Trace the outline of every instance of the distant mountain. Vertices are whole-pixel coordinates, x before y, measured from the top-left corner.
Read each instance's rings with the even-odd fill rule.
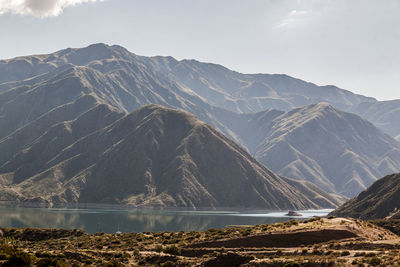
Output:
[[[336,206],[338,202],[314,201],[309,198],[312,194],[305,189],[301,192],[258,162],[239,146],[214,129],[188,113],[153,105],[146,106],[124,116],[102,104],[72,120],[54,124],[41,136],[31,142],[0,167],[0,200],[40,203],[48,205],[60,205],[68,203],[97,203],[139,206],[228,207],[256,207],[270,209],[304,209]],[[312,195],[313,199],[333,198],[319,189],[315,189],[325,196]]]
[[[102,44],[95,44],[83,49],[67,49],[48,55],[29,56],[0,62],[0,71],[3,82],[0,86],[0,138],[3,137],[53,108],[74,101],[83,95],[91,94],[102,102],[114,107],[122,112],[130,112],[144,105],[151,104],[157,104],[188,111],[220,130],[234,140],[238,141],[233,133],[214,116],[220,109],[209,104],[189,90],[180,86],[169,79],[164,75],[145,65],[139,57],[118,46],[109,46]],[[34,108],[33,112],[28,108]],[[28,117],[25,113],[29,113]]]
[[[270,117],[271,111],[255,115],[262,118],[253,121],[254,126],[245,128],[250,132],[254,134],[252,140],[260,140],[257,146],[251,145],[253,153],[258,160],[268,166],[274,171],[285,176],[300,179],[306,179],[331,192],[339,193],[351,197],[365,189],[380,177],[400,170],[400,144],[367,121],[356,115],[338,110],[327,104],[322,103],[304,107],[280,114],[275,112],[275,116]],[[263,132],[257,134],[257,129]]]
[[[260,161],[277,173],[281,175],[301,180],[308,180],[330,192],[342,194],[348,197],[353,197],[373,183],[378,178],[388,174],[400,171],[400,144],[395,140],[378,129],[372,124],[355,114],[341,111],[326,103],[319,103],[310,105],[287,112],[270,109],[265,111],[252,114],[224,115],[219,116],[220,121],[229,126],[243,145]]]
[[[19,81],[45,74],[58,69],[63,66],[75,65],[89,67],[105,74],[119,75],[118,80],[125,80],[124,75],[131,76],[134,72],[137,79],[130,79],[130,84],[126,82],[109,84],[113,86],[125,86],[145,80],[152,75],[157,75],[157,81],[162,75],[164,80],[173,81],[187,93],[198,97],[205,102],[224,109],[240,113],[258,112],[270,108],[289,110],[293,108],[319,102],[326,102],[341,108],[349,108],[364,102],[376,102],[375,99],[357,95],[334,86],[320,86],[284,75],[256,74],[242,74],[228,69],[220,65],[200,62],[193,60],[186,60],[178,61],[171,57],[144,57],[136,55],[119,46],[109,46],[102,44],[95,44],[85,48],[77,49],[67,49],[47,55],[37,55],[0,61],[0,73],[2,73],[0,80],[0,90],[8,89],[17,85]],[[41,80],[42,78],[31,79],[32,82]]]
[[[243,74],[228,69],[220,65],[208,63],[204,63],[193,60],[186,60],[178,61],[170,57],[157,57],[147,58],[141,57],[142,61],[185,87],[190,89],[213,105],[232,111],[240,113],[246,113],[262,111],[266,109],[271,108],[282,110],[289,110],[293,108],[320,102],[326,102],[343,109],[346,109],[363,102],[375,102],[375,99],[357,95],[345,90],[332,86],[320,86],[284,75],[278,74]]]
[[[202,63],[194,60],[177,61],[171,57],[140,57],[119,46],[110,46],[102,44],[95,44],[84,48],[63,50],[47,55],[36,55],[0,61],[0,166],[10,160],[13,156],[27,148],[56,125],[68,133],[69,121],[74,121],[80,116],[94,116],[101,105],[104,113],[99,113],[95,123],[88,123],[89,128],[81,133],[70,137],[65,146],[70,145],[87,133],[101,129],[114,120],[145,105],[155,104],[190,112],[246,149],[261,162],[279,174],[301,180],[308,180],[333,193],[341,193],[351,198],[383,175],[400,171],[399,143],[385,135],[360,117],[337,110],[337,107],[364,115],[393,136],[397,136],[397,117],[391,113],[396,109],[397,102],[379,102],[374,99],[354,94],[333,86],[319,86],[284,75],[253,74],[241,74],[215,64]],[[317,105],[311,103],[327,102],[336,108],[325,104]],[[38,166],[31,166],[31,174]]]
[[[243,74],[228,69],[220,65],[200,62],[195,60],[186,60],[178,61],[170,57],[154,57],[150,58],[140,57],[143,62],[160,72],[184,87],[191,90],[211,104],[237,113],[252,113],[262,111],[269,108],[287,111],[291,109],[322,102],[328,103],[336,108],[355,113],[374,123],[379,128],[393,137],[400,139],[400,100],[388,101],[378,101],[373,98],[355,94],[332,85],[326,86],[320,86],[282,74]]]
[[[339,206],[348,200],[348,198],[336,194],[328,193],[309,181],[303,180],[299,180],[291,179],[286,177],[282,177],[282,179],[295,188],[313,202],[317,204],[322,207],[337,207]]]
[[[331,213],[332,215],[341,216],[345,216],[364,219],[379,219],[391,216],[395,218],[398,216],[400,207],[400,174],[392,174],[380,179],[367,189],[354,198],[344,204]]]
[[[357,106],[350,109],[349,111],[356,113],[375,124],[378,127],[395,138],[400,142],[400,100],[393,100],[391,101],[384,101],[368,102],[362,103]]]
[[[251,113],[273,108],[286,111],[314,103],[325,102],[343,110],[356,113],[372,122],[381,129],[393,137],[400,136],[400,131],[398,117],[400,106],[399,101],[389,101],[379,102],[372,98],[354,94],[348,91],[332,86],[320,86],[284,75],[272,74],[243,74],[228,69],[220,65],[200,62],[193,60],[184,60],[178,61],[171,57],[144,57],[136,55],[119,46],[110,46],[103,44],[95,44],[84,48],[76,49],[69,48],[47,55],[38,55],[23,57],[0,61],[0,92],[20,86],[33,86],[75,66],[86,78],[85,82],[97,87],[109,88],[108,93],[111,93],[118,106],[129,112],[140,106],[152,103],[183,109],[193,113],[222,131],[229,136],[234,139],[233,135],[219,123],[213,112],[209,112],[211,106],[238,113]],[[206,111],[193,111],[197,108],[208,110]]]

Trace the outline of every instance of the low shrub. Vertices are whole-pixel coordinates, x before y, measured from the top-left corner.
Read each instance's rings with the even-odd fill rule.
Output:
[[[63,267],[70,266],[66,264],[64,260],[53,258],[41,258],[37,263],[37,267],[46,267],[50,266],[57,267]]]
[[[162,252],[163,248],[163,246],[161,245],[156,245],[155,247],[155,251],[159,253]]]
[[[372,257],[369,262],[370,265],[372,266],[376,266],[380,264],[381,263],[381,259],[375,256],[376,257]]]
[[[18,252],[13,253],[9,258],[2,266],[6,267],[13,266],[21,266],[19,267],[31,266],[32,262],[32,260],[29,254],[20,251],[16,251]]]
[[[172,246],[166,246],[163,250],[164,253],[175,255],[181,255],[181,249],[175,245],[170,245]]]
[[[341,256],[349,256],[350,254],[350,252],[346,250],[347,251],[342,251]]]

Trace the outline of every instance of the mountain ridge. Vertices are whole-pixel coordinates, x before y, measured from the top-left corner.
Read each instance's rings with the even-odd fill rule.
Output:
[[[398,171],[400,162],[400,147],[398,142],[382,132],[370,123],[357,115],[341,111],[326,103],[319,103],[295,109],[288,112],[283,112],[272,110],[251,114],[240,115],[239,120],[246,121],[231,128],[238,134],[251,153],[260,161],[277,173],[284,176],[313,182],[325,190],[346,195],[347,197],[351,197],[363,190],[380,177]]]
[[[119,46],[109,46],[102,44],[95,44],[85,48],[77,49],[64,49],[52,54],[18,58],[0,62],[0,73],[7,73],[13,70],[15,64],[21,64],[25,66],[17,76],[0,75],[5,79],[18,79],[24,76],[25,80],[0,83],[0,140],[6,138],[11,140],[0,142],[0,148],[8,149],[0,157],[0,166],[9,157],[19,152],[10,145],[13,141],[21,150],[26,143],[18,141],[17,132],[29,135],[29,127],[35,127],[34,136],[41,136],[51,123],[38,126],[32,123],[42,117],[52,122],[61,122],[65,121],[56,111],[66,110],[65,117],[74,118],[76,112],[86,112],[98,104],[108,105],[120,114],[127,113],[147,104],[156,104],[190,112],[228,137],[245,148],[271,169],[281,175],[302,180],[305,179],[315,183],[332,193],[340,193],[352,197],[380,177],[388,173],[400,171],[399,156],[397,150],[399,144],[359,118],[326,105],[327,115],[321,116],[319,122],[312,111],[301,115],[302,110],[309,111],[321,104],[312,104],[285,111],[275,110],[270,102],[265,102],[265,97],[285,102],[288,109],[300,103],[328,100],[332,103],[339,100],[346,109],[352,108],[349,104],[354,97],[359,103],[367,99],[332,88],[327,91],[317,86],[306,87],[309,83],[296,79],[282,75],[241,74],[215,64],[202,63],[194,60],[176,60],[171,57],[144,57],[136,55]],[[345,165],[346,175],[339,175],[340,179],[330,173],[332,168],[325,165],[326,161],[336,166]],[[327,133],[319,138],[320,146],[315,145],[311,137],[316,134],[314,129]],[[359,144],[376,144],[377,150],[368,150],[369,145],[362,148]],[[72,107],[79,98],[83,106],[76,105],[77,110],[68,110],[68,106]],[[320,89],[319,97],[310,98],[306,95]],[[314,153],[306,152],[305,142],[315,149]],[[337,151],[336,146],[341,149],[334,158],[330,157],[331,151]],[[343,136],[342,132],[350,132],[358,138]],[[256,113],[239,113],[245,110],[262,110]],[[331,147],[322,146],[329,143],[337,145]],[[319,126],[323,122],[329,131]],[[285,93],[284,99],[276,98]],[[320,158],[330,159],[321,163]],[[224,85],[231,84],[231,90]],[[189,87],[192,82],[195,86]]]
[[[147,105],[119,118],[104,128],[93,131],[84,137],[71,140],[63,145],[51,146],[53,153],[49,153],[41,147],[49,147],[55,135],[61,137],[60,130],[68,135],[80,130],[87,120],[82,115],[76,122],[83,120],[74,127],[67,123],[56,124],[53,134],[50,130],[30,148],[24,151],[7,163],[0,167],[0,179],[3,183],[0,197],[5,200],[39,203],[50,205],[73,203],[91,203],[118,204],[138,206],[176,206],[193,207],[208,206],[263,207],[273,209],[297,209],[321,207],[280,178],[258,162],[239,146],[194,116],[189,113],[155,105]],[[29,173],[33,163],[43,167],[38,173]],[[32,155],[37,155],[36,150],[42,151],[42,157],[31,163]]]

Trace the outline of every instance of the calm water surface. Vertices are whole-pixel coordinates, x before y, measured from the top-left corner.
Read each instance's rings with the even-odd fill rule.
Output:
[[[285,215],[287,211],[278,212],[274,211],[252,210],[202,210],[198,211],[188,210],[145,210],[141,209],[127,210],[103,209],[58,209],[36,208],[4,207],[0,207],[0,227],[29,227],[62,228],[81,229],[89,233],[101,232],[114,233],[118,230],[122,232],[140,232],[151,231],[155,232],[164,231],[189,231],[193,230],[198,231],[206,230],[210,228],[223,228],[229,225],[253,225],[279,222],[288,220],[292,218]],[[332,210],[309,210],[307,211],[299,211],[303,216],[295,218],[305,219],[315,216],[325,216]]]

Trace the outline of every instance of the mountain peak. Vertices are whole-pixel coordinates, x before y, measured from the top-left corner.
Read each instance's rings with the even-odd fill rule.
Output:
[[[138,117],[142,120],[149,120],[156,121],[156,124],[160,127],[165,127],[165,125],[172,125],[172,127],[180,127],[182,126],[188,129],[201,126],[203,127],[210,128],[208,125],[190,113],[182,110],[175,109],[160,105],[154,104],[148,104],[137,109],[125,116],[132,119],[128,119],[129,122],[131,120],[136,121]],[[179,122],[179,125],[176,124]]]
[[[300,108],[300,109],[315,112],[334,112],[339,111],[330,104],[326,102],[318,102],[320,103],[311,104]]]
[[[87,48],[90,49],[111,49],[111,48],[108,44],[102,43],[95,43],[88,45]]]

